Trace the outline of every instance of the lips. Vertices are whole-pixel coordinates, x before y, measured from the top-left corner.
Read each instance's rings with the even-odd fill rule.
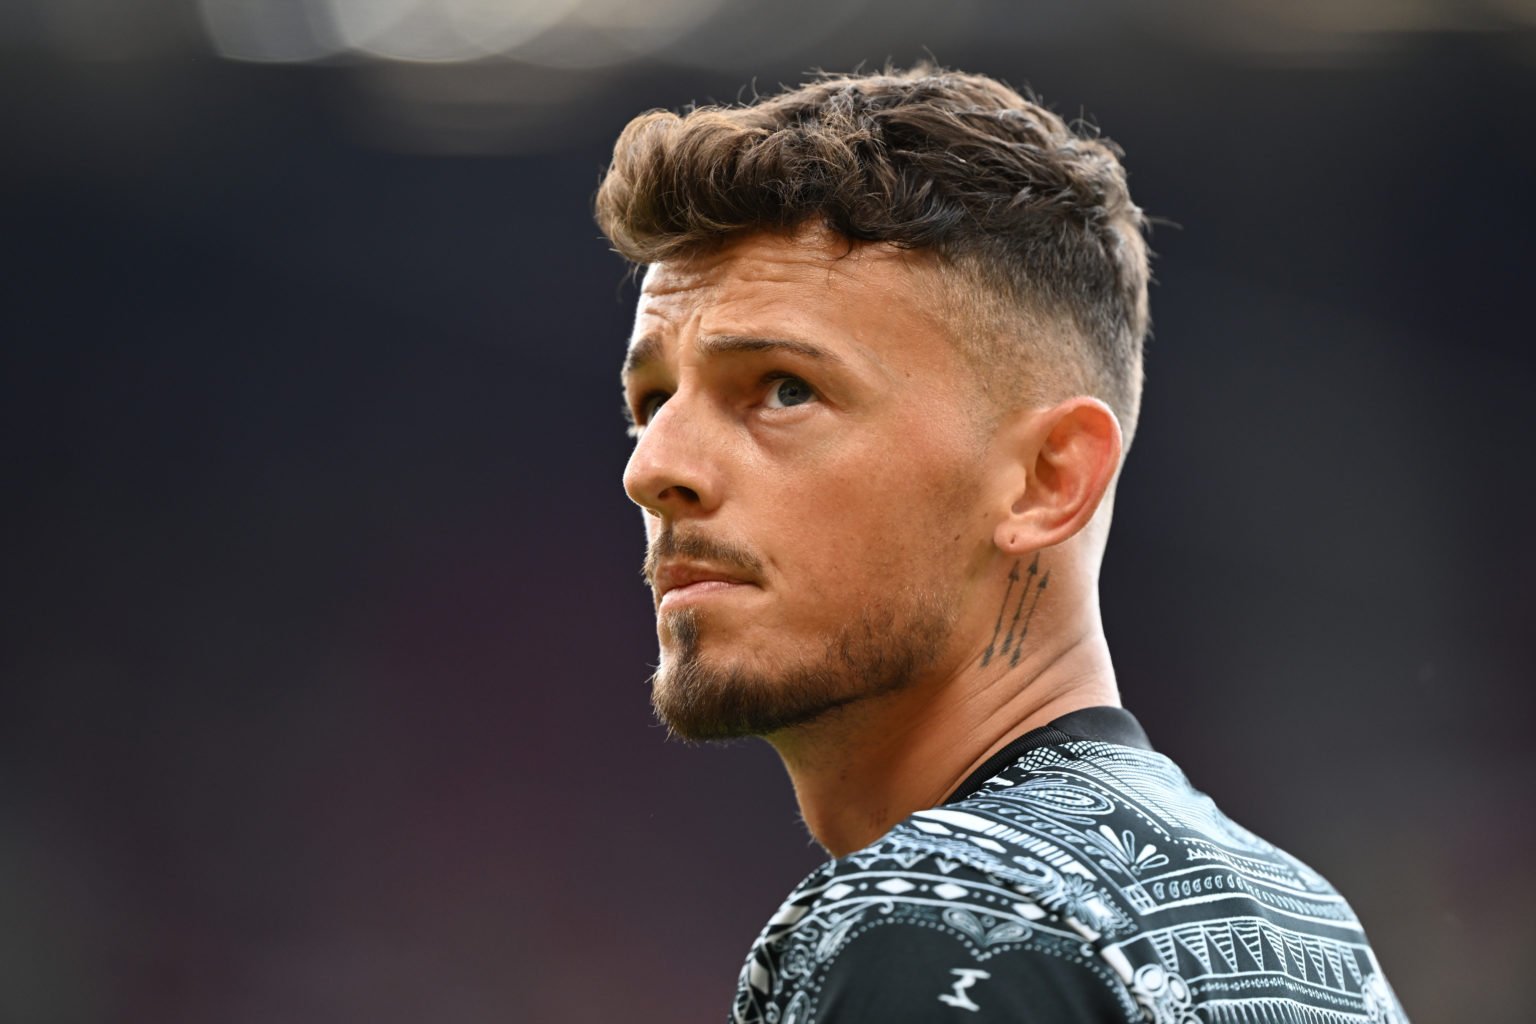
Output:
[[[653,577],[653,585],[657,598],[658,606],[676,604],[680,601],[745,586],[753,586],[752,582],[729,570],[693,562],[668,562],[658,567]]]

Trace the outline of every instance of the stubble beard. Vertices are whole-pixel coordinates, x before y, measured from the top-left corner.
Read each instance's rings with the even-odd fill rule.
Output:
[[[652,704],[657,716],[677,738],[698,742],[767,735],[813,722],[840,708],[905,689],[937,660],[954,627],[954,602],[921,595],[910,595],[900,605],[869,606],[827,640],[822,650],[774,671],[750,671],[739,664],[721,663],[704,654],[701,635],[707,624],[690,608],[669,615],[662,627],[671,633],[672,650],[664,654],[652,681]]]

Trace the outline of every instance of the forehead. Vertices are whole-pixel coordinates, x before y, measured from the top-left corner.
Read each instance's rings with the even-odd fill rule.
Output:
[[[629,346],[682,343],[701,335],[728,334],[786,337],[851,348],[880,362],[896,361],[937,344],[949,348],[950,331],[933,311],[938,305],[933,299],[941,280],[930,256],[879,244],[853,244],[824,230],[806,230],[793,234],[753,234],[719,249],[654,264],[645,272]]]

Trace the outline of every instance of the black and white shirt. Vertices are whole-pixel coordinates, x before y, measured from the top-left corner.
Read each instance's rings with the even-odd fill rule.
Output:
[[[988,1024],[992,1022],[1152,1022],[1156,1024],[1405,1024],[1407,1020],[1348,904],[1327,882],[1300,862],[1232,822],[1167,758],[1153,751],[1135,718],[1117,708],[1093,708],[1067,715],[1016,740],[984,765],[943,806],[917,812],[865,849],[824,865],[802,882],[768,923],[746,959],[733,1009],[732,1024]]]

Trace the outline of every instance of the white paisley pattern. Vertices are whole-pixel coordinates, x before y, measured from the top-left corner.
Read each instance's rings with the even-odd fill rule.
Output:
[[[1152,1024],[1408,1024],[1354,915],[1342,897],[1306,866],[1227,819],[1165,756],[1146,750],[1097,742],[1075,741],[1031,749],[963,801],[915,814],[872,845],[815,871],[789,897],[758,938],[744,966],[731,1018],[734,1024],[835,1024],[822,998],[849,989],[838,968],[857,944],[893,928],[953,950],[938,994],[921,994],[924,1020],[999,1021],[1010,978],[1060,978],[1059,985],[1096,988],[1094,1006],[1112,1005],[1122,1021]],[[885,970],[854,985],[909,985],[917,966],[884,962]],[[1033,994],[1011,993],[1025,1006]]]

